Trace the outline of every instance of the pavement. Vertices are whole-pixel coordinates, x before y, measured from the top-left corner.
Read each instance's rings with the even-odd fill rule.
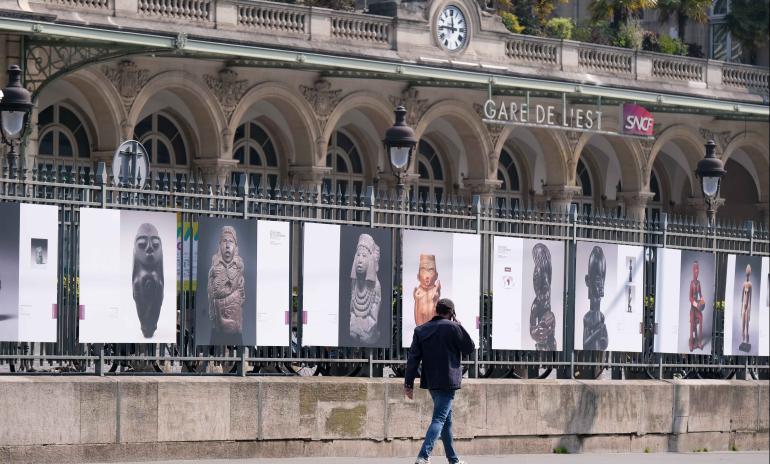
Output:
[[[629,454],[621,453],[601,453],[562,455],[551,454],[545,455],[474,456],[462,457],[469,464],[585,464],[748,464],[767,464],[770,460],[770,454],[767,450],[760,452],[725,452]],[[260,459],[156,461],[152,464],[412,464],[415,460],[411,458],[306,458]],[[442,464],[446,462],[443,457],[433,457],[432,464]],[[124,464],[141,464],[139,463],[125,462]]]

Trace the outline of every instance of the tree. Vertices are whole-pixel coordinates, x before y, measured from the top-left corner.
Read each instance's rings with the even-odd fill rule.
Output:
[[[502,3],[507,3],[511,6],[508,11],[514,13],[518,18],[521,25],[525,27],[525,33],[536,35],[540,35],[558,3],[565,3],[566,0],[507,0]]]
[[[732,0],[730,7],[730,11],[726,17],[728,27],[733,38],[739,41],[747,54],[750,62],[756,62],[757,51],[769,42],[769,36],[768,22],[770,15],[770,0]]]
[[[594,22],[609,20],[613,28],[617,30],[621,25],[626,23],[629,18],[643,9],[655,8],[658,0],[592,0],[588,7],[590,11]]]
[[[698,23],[704,23],[708,21],[708,13],[713,0],[658,0],[657,5],[657,9],[660,23],[666,23],[672,18],[676,19],[678,31],[678,37],[683,43],[685,40],[685,32],[686,26],[689,21],[694,21]]]

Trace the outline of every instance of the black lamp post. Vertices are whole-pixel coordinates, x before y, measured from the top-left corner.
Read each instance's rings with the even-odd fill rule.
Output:
[[[29,124],[29,116],[32,110],[31,93],[21,85],[21,68],[17,65],[11,65],[8,69],[8,82],[6,87],[2,89],[2,100],[0,100],[0,133],[2,137],[2,142],[10,147],[7,157],[11,176],[15,177],[15,168],[18,157],[16,146],[20,143],[21,139]]]
[[[716,143],[710,139],[705,145],[705,157],[699,161],[695,172],[701,182],[701,187],[705,202],[706,202],[709,225],[714,226],[716,212],[715,208],[716,200],[719,194],[721,181],[726,172],[722,161],[715,156]]]
[[[404,177],[410,163],[412,154],[417,142],[412,128],[405,123],[406,109],[402,106],[398,106],[395,110],[395,123],[386,132],[383,142],[389,157],[391,168],[394,174],[397,178],[397,193],[400,202],[402,200],[404,191]]]

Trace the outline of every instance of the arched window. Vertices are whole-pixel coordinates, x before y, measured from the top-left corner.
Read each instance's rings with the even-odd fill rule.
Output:
[[[38,116],[38,131],[39,135],[38,158],[39,167],[56,168],[61,165],[72,167],[77,166],[85,166],[90,168],[90,163],[91,148],[88,134],[82,121],[73,110],[62,104],[57,104],[46,107]]]
[[[654,169],[651,174],[650,183],[650,191],[655,195],[647,203],[645,212],[646,218],[655,221],[659,219],[662,208],[662,197],[659,179]]]
[[[445,191],[445,174],[441,158],[433,146],[425,140],[420,140],[418,145],[417,166],[419,177],[417,184],[418,202],[424,202],[433,197],[437,203],[442,201]]]
[[[513,157],[506,149],[502,149],[498,163],[497,178],[502,183],[497,193],[497,200],[498,208],[503,209],[515,210],[520,207],[522,198],[520,188],[519,172]]]
[[[240,125],[235,132],[233,158],[239,161],[239,165],[233,173],[233,178],[242,173],[248,174],[250,188],[256,188],[270,190],[276,187],[280,173],[278,158],[275,147],[270,137],[264,129],[253,120]]]
[[[330,175],[323,180],[324,186],[331,193],[335,193],[340,192],[344,195],[358,196],[362,193],[365,179],[364,176],[364,167],[358,149],[354,143],[347,135],[340,131],[335,131],[330,140],[326,160],[326,166],[332,168]]]
[[[151,166],[151,172],[157,172],[165,174],[170,174],[178,180],[182,174],[188,173],[188,161],[187,148],[181,131],[176,123],[168,116],[162,113],[154,113],[141,120],[134,128],[134,138],[143,144],[149,155]]]
[[[573,204],[577,205],[578,213],[587,215],[591,214],[593,207],[593,184],[590,171],[582,159],[578,161],[576,168],[576,180],[577,184],[582,190],[582,195],[576,195],[573,199]]]

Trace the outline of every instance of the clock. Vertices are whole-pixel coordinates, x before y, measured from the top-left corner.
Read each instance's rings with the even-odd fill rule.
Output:
[[[448,5],[441,11],[436,20],[436,36],[439,43],[442,47],[449,51],[456,51],[464,47],[468,40],[468,25],[464,14],[459,8],[453,5]]]

